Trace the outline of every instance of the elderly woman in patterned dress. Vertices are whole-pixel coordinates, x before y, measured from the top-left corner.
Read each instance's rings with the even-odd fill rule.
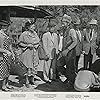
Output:
[[[2,90],[5,91],[10,91],[8,90],[12,87],[9,87],[8,83],[8,79],[10,74],[10,64],[9,66],[10,62],[9,64],[9,57],[10,59],[12,54],[14,57],[14,54],[12,50],[11,41],[11,40],[6,33],[7,33],[7,31],[9,23],[6,21],[2,21],[4,20],[0,21],[0,29],[1,27],[0,32],[0,80],[4,81],[2,83]]]
[[[30,84],[34,84],[34,77],[36,74],[36,69],[38,65],[38,54],[37,49],[39,45],[39,41],[40,41],[38,36],[36,32],[35,31],[35,25],[29,22],[26,22],[25,25],[25,27],[28,29],[22,33],[19,39],[20,44],[23,48],[24,47],[28,48],[26,47],[30,48],[28,49],[23,53],[22,54],[20,57],[22,62],[24,63],[28,70],[27,74],[26,75],[26,87],[29,88],[29,84],[32,83]]]

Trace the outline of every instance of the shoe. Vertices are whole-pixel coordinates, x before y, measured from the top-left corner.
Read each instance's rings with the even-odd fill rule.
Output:
[[[13,87],[8,85],[9,86],[5,86],[9,89],[15,89]]]
[[[2,87],[2,91],[9,92],[10,90],[6,88],[3,89]]]

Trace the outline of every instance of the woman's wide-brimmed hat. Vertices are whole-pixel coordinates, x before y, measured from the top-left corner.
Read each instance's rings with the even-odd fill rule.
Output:
[[[62,21],[64,21],[70,23],[72,22],[72,20],[70,16],[66,14],[64,14],[63,18],[62,16]]]
[[[97,20],[93,19],[88,23],[91,25],[98,25],[97,22]]]

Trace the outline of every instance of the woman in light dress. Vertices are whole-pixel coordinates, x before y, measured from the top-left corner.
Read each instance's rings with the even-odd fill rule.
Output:
[[[21,47],[22,46],[23,46],[22,50],[25,50],[23,49],[27,48],[29,49],[25,49],[27,50],[23,53],[22,54],[20,57],[23,63],[24,63],[28,70],[26,76],[26,87],[30,88],[29,87],[30,82],[32,84],[34,84],[34,76],[35,76],[37,71],[36,71],[38,64],[38,54],[37,50],[39,45],[39,41],[40,41],[38,36],[36,32],[35,31],[35,24],[29,23],[31,22],[27,22],[26,21],[25,26],[27,30],[22,33],[19,39]]]

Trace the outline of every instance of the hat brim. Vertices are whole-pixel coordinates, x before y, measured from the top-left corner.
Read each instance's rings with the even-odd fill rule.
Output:
[[[71,23],[71,21],[67,19],[62,19],[63,22],[66,22]]]
[[[91,23],[91,22],[88,24],[93,25],[99,25],[96,23]]]

